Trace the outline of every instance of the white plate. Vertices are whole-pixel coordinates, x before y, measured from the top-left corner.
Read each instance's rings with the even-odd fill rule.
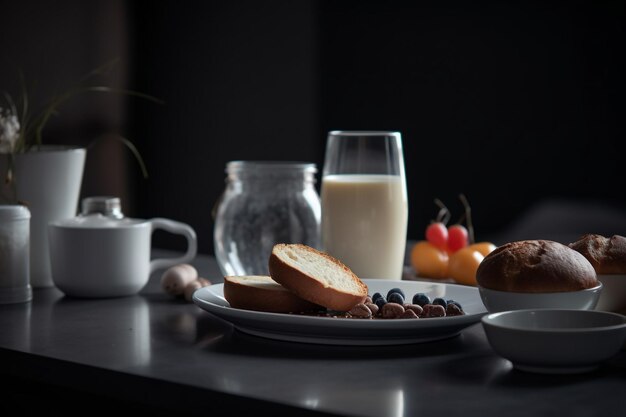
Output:
[[[278,340],[322,344],[345,345],[390,345],[419,343],[443,339],[458,335],[461,330],[479,321],[486,312],[477,288],[461,285],[430,282],[406,281],[395,281],[376,279],[364,279],[372,296],[376,291],[386,295],[391,288],[397,287],[403,289],[409,302],[415,293],[422,292],[432,298],[439,297],[455,300],[461,304],[466,314],[462,316],[420,319],[380,319],[376,320],[320,317],[260,312],[231,308],[223,295],[223,284],[216,284],[198,289],[193,296],[193,302],[201,308],[214,315],[233,324],[237,329],[245,333]]]

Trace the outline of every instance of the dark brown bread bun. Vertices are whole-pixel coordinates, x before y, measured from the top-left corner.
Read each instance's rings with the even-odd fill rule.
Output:
[[[575,242],[569,244],[569,247],[581,253],[593,266],[597,274],[626,274],[626,237],[618,235],[614,235],[609,238],[596,234],[585,234]]]
[[[485,257],[477,269],[477,284],[488,289],[513,292],[536,293],[577,291],[594,287],[599,285],[594,268],[588,260],[578,252],[563,244],[547,240],[526,240],[507,243],[497,248]]]

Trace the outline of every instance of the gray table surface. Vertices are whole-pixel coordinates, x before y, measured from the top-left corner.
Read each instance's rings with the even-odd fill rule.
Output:
[[[490,347],[480,324],[473,325],[452,339],[413,345],[376,347],[315,345],[276,341],[243,334],[193,304],[171,298],[159,290],[159,273],[155,273],[140,294],[123,298],[91,300],[67,298],[56,288],[36,289],[31,303],[0,306],[0,363],[2,375],[87,393],[105,394],[108,398],[187,415],[287,415],[402,416],[489,416],[493,415],[524,416],[564,415],[569,416],[625,415],[626,405],[626,350],[591,373],[567,376],[530,374],[513,369],[508,361],[496,355]],[[203,276],[218,284],[223,279],[212,256],[198,256],[193,263]]]

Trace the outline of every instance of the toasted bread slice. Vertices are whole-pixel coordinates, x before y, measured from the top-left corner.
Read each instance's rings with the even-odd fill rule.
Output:
[[[276,281],[300,297],[313,303],[321,305],[331,310],[340,311],[348,311],[357,304],[364,302],[368,294],[368,286],[340,261],[325,253],[303,244],[277,244],[273,248],[269,261],[269,269],[271,277]]]
[[[257,276],[224,276],[224,297],[229,303],[231,307],[249,310],[268,312],[285,313],[292,313],[316,311],[324,310],[324,307],[314,304],[299,297],[267,276],[259,275]]]

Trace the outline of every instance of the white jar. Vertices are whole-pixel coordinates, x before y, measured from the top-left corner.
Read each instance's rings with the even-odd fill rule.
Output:
[[[0,304],[28,302],[32,299],[32,291],[30,283],[30,271],[29,267],[30,257],[30,211],[23,205],[0,205]]]

